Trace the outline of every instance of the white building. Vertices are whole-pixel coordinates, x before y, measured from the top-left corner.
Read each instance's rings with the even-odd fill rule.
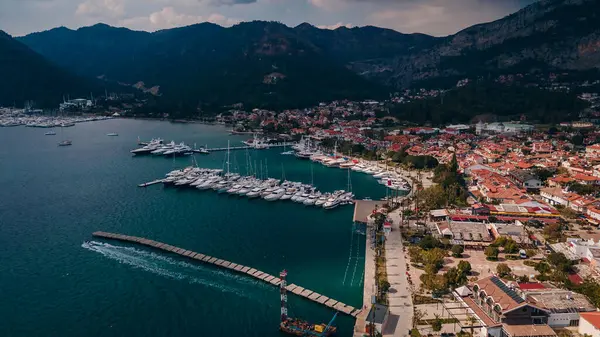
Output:
[[[475,128],[478,135],[483,134],[517,134],[527,132],[533,130],[533,125],[528,124],[506,123],[485,123],[481,122],[477,123]]]
[[[580,322],[578,331],[580,335],[588,335],[594,337],[600,337],[600,312],[590,312],[586,313],[580,313]]]

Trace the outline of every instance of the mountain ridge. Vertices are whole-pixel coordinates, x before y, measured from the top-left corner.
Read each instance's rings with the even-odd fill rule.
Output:
[[[70,94],[86,96],[93,92],[99,92],[103,90],[99,84],[84,78],[74,75],[50,62],[41,55],[35,52],[5,32],[0,30],[0,78],[9,80],[0,81],[0,106],[5,105],[22,104],[26,101],[36,101],[36,106],[46,108],[55,107],[61,102],[64,95]]]
[[[371,26],[347,28],[322,29],[308,23],[302,23],[294,27],[271,21],[244,22],[227,28],[211,23],[204,23],[153,32],[138,31],[101,24],[74,30],[60,28],[28,35],[18,39],[49,60],[81,76],[96,77],[130,84],[144,82],[146,87],[160,87],[160,94],[170,103],[192,109],[206,103],[224,105],[240,102],[259,107],[301,107],[323,101],[344,98],[354,99],[386,97],[389,92],[429,82],[438,86],[467,77],[489,77],[496,74],[539,71],[581,71],[600,68],[600,3],[596,0],[540,0],[508,16],[491,22],[474,25],[446,37],[435,37],[419,33],[405,34],[389,29]]]

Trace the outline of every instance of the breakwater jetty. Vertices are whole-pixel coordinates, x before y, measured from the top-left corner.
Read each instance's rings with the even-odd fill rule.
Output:
[[[256,269],[214,257],[198,253],[174,246],[140,237],[131,236],[100,231],[98,231],[91,234],[95,237],[114,240],[142,245],[178,255],[212,265],[216,267],[227,269],[253,277],[266,283],[275,286],[280,286],[282,279]],[[361,312],[361,310],[345,304],[336,300],[304,288],[294,284],[289,284],[284,288],[289,292],[330,308],[351,316],[356,318]]]

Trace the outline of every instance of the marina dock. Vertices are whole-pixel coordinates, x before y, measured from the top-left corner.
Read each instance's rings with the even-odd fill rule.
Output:
[[[150,182],[139,184],[138,187],[145,187],[161,183],[165,180],[163,179],[158,179]]]
[[[239,273],[246,274],[273,286],[279,286],[282,280],[277,277],[253,268],[231,262],[214,257],[198,253],[174,246],[140,237],[130,236],[100,231],[92,233],[92,236],[107,239],[143,245],[152,248],[175,254],[201,262],[214,265],[216,267],[228,269]],[[302,297],[315,303],[320,304],[353,317],[357,317],[361,313],[361,309],[357,309],[353,307],[320,294],[294,284],[289,284],[284,288],[288,291]]]
[[[232,150],[240,150],[251,149],[255,149],[255,147],[253,146],[230,146],[232,147],[205,148],[206,151],[211,152],[223,151]],[[286,143],[266,144],[269,147],[264,149],[285,147],[290,147],[296,144],[296,143],[291,142],[293,143]],[[202,150],[196,150],[195,148],[194,152],[199,152]]]

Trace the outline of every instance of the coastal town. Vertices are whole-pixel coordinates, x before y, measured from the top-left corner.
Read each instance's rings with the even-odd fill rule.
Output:
[[[420,125],[401,120],[388,114],[392,105],[444,95],[439,91],[418,90],[406,92],[387,101],[335,101],[307,109],[297,109],[278,112],[261,109],[247,111],[237,106],[209,120],[184,121],[223,124],[231,127],[231,133],[254,135],[246,144],[252,148],[268,149],[270,144],[283,141],[297,144],[290,153],[301,159],[309,158],[328,166],[370,173],[394,191],[384,200],[355,200],[354,224],[365,226],[367,251],[365,256],[364,305],[356,321],[355,336],[418,336],[422,335],[499,337],[562,336],[600,336],[600,230],[600,131],[596,125],[600,120],[600,101],[595,94],[582,94],[580,98],[591,105],[577,120],[550,124],[528,121],[525,116],[510,120],[482,116],[469,122],[440,125]],[[2,126],[56,127],[71,126],[75,123],[122,116],[112,110],[102,115],[87,113],[50,116],[34,111],[3,109],[0,120]]]
[[[386,116],[386,104],[372,101],[322,104],[310,110],[292,110],[277,114],[257,109],[249,113],[237,111],[218,117],[244,131],[251,125],[267,134],[285,133],[288,138],[303,137],[335,149],[332,153],[400,173],[409,180],[414,189],[400,201],[357,201],[354,221],[367,226],[367,247],[363,313],[357,317],[355,336],[410,336],[428,335],[455,336],[599,336],[600,330],[600,250],[600,133],[597,128],[598,97],[584,94],[581,98],[589,101],[592,107],[580,119],[554,124],[529,123],[524,116],[516,120],[490,121],[483,118],[464,124],[450,124],[436,127],[404,124]]]

